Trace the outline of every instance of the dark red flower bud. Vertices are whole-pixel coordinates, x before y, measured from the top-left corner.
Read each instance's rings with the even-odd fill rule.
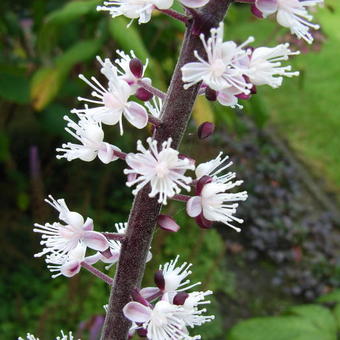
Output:
[[[137,98],[143,101],[149,101],[153,96],[153,94],[145,89],[141,87],[142,88],[138,88],[135,95]]]
[[[164,290],[165,286],[165,282],[163,272],[160,270],[159,270],[155,273],[154,277],[154,281],[156,285],[160,290]]]
[[[143,337],[147,337],[147,330],[143,328],[139,328],[138,330],[137,328],[137,332],[138,336]]]
[[[141,78],[143,74],[143,65],[141,61],[137,58],[132,58],[129,63],[129,67],[133,75],[137,78]]]
[[[189,294],[185,292],[181,292],[177,293],[173,300],[173,304],[176,305],[183,305],[188,297],[189,297]]]
[[[208,220],[204,218],[203,214],[201,214],[195,218],[196,222],[199,226],[200,228],[205,229],[211,229],[213,224],[213,222]]]
[[[180,227],[176,222],[176,221],[169,216],[165,215],[159,215],[158,219],[158,223],[161,228],[167,231],[172,232],[177,232],[180,228]]]
[[[237,97],[237,98],[245,100],[249,99],[251,96],[249,94],[241,93],[235,96]]]
[[[131,295],[131,296],[133,300],[142,304],[146,306],[150,306],[149,302],[145,299],[143,298],[139,292],[139,290],[135,288],[135,289],[132,290]]]
[[[217,97],[217,92],[214,90],[208,87],[207,87],[205,91],[205,95],[207,100],[212,101],[216,101]]]
[[[200,139],[204,139],[208,137],[214,133],[215,128],[215,124],[210,122],[205,122],[201,124],[198,129],[198,136]]]
[[[264,17],[262,12],[257,8],[255,4],[254,3],[251,7],[251,10],[252,14],[261,19],[265,18]]]
[[[196,195],[200,195],[202,190],[205,185],[211,182],[212,182],[212,178],[209,176],[205,175],[201,177],[198,181],[196,185]]]

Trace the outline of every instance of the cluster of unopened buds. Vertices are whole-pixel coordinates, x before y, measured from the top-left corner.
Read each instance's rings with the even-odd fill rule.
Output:
[[[145,128],[148,123],[153,125],[153,132],[162,125],[162,110],[167,94],[152,86],[152,80],[144,76],[148,63],[143,64],[132,51],[128,54],[117,50],[119,58],[114,61],[97,57],[105,82],[101,83],[94,77],[78,76],[92,88],[91,98],[77,98],[85,104],[83,108],[72,110],[73,118],[65,117],[67,123],[66,130],[79,142],[62,144],[57,156],[71,161],[77,159],[89,162],[97,158],[106,164],[119,159],[127,163],[124,172],[127,177],[126,185],[134,188],[132,192],[135,196],[142,188],[149,188],[149,196],[157,199],[160,204],[166,205],[170,199],[185,203],[187,215],[194,219],[201,228],[210,229],[214,222],[220,222],[240,232],[238,225],[244,221],[235,215],[239,202],[247,199],[247,192],[234,190],[243,183],[236,179],[236,173],[228,171],[232,163],[222,151],[213,159],[200,164],[173,148],[171,137],[159,144],[153,137],[147,138],[146,144],[137,140],[137,151],[128,153],[105,141],[102,125],[118,125],[120,134],[124,134],[123,117],[137,129]],[[216,101],[225,106],[242,107],[237,101],[247,99],[255,94],[257,86],[268,85],[274,88],[281,86],[284,77],[298,76],[299,72],[291,70],[291,66],[282,64],[291,56],[298,55],[299,51],[291,51],[288,44],[281,44],[275,47],[253,47],[254,38],[250,37],[243,43],[239,45],[232,41],[223,41],[224,27],[222,21],[217,27],[210,30],[210,36],[201,33],[200,38],[205,52],[202,56],[196,51],[192,52],[196,60],[183,65],[181,71],[183,91],[199,83],[199,94],[205,95],[208,100]],[[204,299],[213,292],[187,292],[193,286],[187,278],[191,273],[188,264],[177,266],[178,257],[160,268],[155,275],[156,286],[131,291],[132,301],[126,304],[123,310],[124,316],[132,322],[131,332],[155,340],[200,339],[200,336],[189,337],[188,329],[212,320],[214,316],[204,316],[205,309],[199,306],[210,302]],[[122,243],[126,237],[127,223],[115,223],[115,232],[94,232],[94,221],[70,210],[64,200],[50,197],[45,201],[58,211],[60,222],[35,224],[34,231],[41,234],[43,249],[36,257],[44,256],[48,267],[55,277],[62,275],[72,278],[82,267],[112,286],[113,279],[92,265],[102,261],[110,267],[119,260]],[[251,3],[253,14],[263,18],[276,13],[278,22],[309,43],[313,41],[308,28],[319,28],[310,22],[312,18],[306,8],[322,3],[322,0],[245,0],[237,2]],[[179,0],[185,7],[188,16],[172,11],[173,0],[114,0],[105,2],[99,9],[109,11],[114,18],[120,14],[143,23],[149,22],[153,10],[157,9],[185,22],[195,16],[196,9],[207,4],[210,0]],[[159,215],[157,222],[162,229],[172,232],[178,232],[180,227],[171,216]],[[213,123],[206,122],[198,128],[199,138],[207,138],[213,131]],[[72,333],[66,335],[62,332],[57,340],[73,340]],[[27,340],[36,340],[33,335],[27,334]],[[192,195],[183,194],[182,190],[193,191]],[[152,256],[150,250],[146,260]]]

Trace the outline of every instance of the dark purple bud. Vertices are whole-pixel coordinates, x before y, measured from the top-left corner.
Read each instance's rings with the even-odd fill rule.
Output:
[[[176,221],[169,216],[165,215],[159,215],[158,219],[158,223],[161,228],[167,231],[172,232],[177,232],[180,228],[180,227],[176,222]]]
[[[139,328],[138,330],[137,328],[137,332],[138,336],[143,337],[147,337],[147,330],[143,328]]]
[[[237,97],[237,98],[245,100],[249,99],[251,97],[250,94],[241,93],[235,96]]]
[[[212,101],[216,101],[217,97],[217,92],[214,90],[208,87],[207,87],[205,91],[205,95],[207,100]]]
[[[154,277],[154,281],[156,285],[160,290],[164,290],[165,286],[165,281],[163,273],[161,270],[159,270],[155,273]]]
[[[209,176],[205,175],[201,177],[198,181],[196,185],[196,195],[200,195],[202,190],[204,186],[212,181],[212,178]]]
[[[201,214],[195,218],[196,222],[200,227],[200,228],[205,229],[211,229],[213,224],[213,222],[208,220],[204,218],[203,214]]]
[[[189,297],[189,294],[185,292],[181,292],[177,293],[173,300],[173,304],[176,305],[183,305],[188,297]]]
[[[261,19],[265,18],[264,17],[262,12],[257,8],[255,4],[254,3],[251,7],[251,10],[252,14]]]
[[[139,290],[135,288],[135,289],[132,290],[131,295],[131,296],[133,300],[142,304],[146,306],[150,306],[149,302],[145,299],[142,296],[139,292]]]
[[[215,124],[210,122],[205,122],[201,124],[198,129],[198,136],[200,139],[204,139],[208,137],[214,133],[215,128]]]
[[[145,89],[141,87],[142,88],[138,88],[135,95],[137,98],[143,101],[149,101],[153,96],[153,94]]]
[[[137,58],[132,58],[129,63],[129,67],[133,75],[137,78],[141,78],[143,74],[143,65],[141,61]]]
[[[256,94],[257,92],[257,88],[254,84],[253,86],[250,91],[251,91],[251,94]]]

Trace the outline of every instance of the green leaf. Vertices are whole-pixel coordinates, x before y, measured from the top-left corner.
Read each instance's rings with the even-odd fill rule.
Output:
[[[55,97],[58,93],[69,72],[75,64],[82,62],[93,57],[99,49],[101,45],[101,41],[92,39],[78,42],[63,54],[55,59],[55,67],[43,68],[37,71],[33,77],[31,85],[31,98],[33,102],[33,107],[38,111],[40,111],[46,107]]]
[[[295,315],[300,316],[311,321],[316,327],[322,330],[331,334],[336,333],[336,323],[333,315],[330,310],[324,307],[318,305],[314,305],[310,304],[311,305],[305,305],[295,306],[288,309],[287,313]]]
[[[338,331],[340,331],[340,303],[338,303],[335,307],[333,311],[334,317],[335,317]]]
[[[60,9],[54,11],[48,15],[45,22],[42,26],[38,36],[38,47],[41,52],[44,53],[48,52],[55,44],[59,34],[63,32],[63,29],[65,25],[74,21],[79,18],[80,18],[89,13],[96,13],[96,6],[103,2],[100,0],[91,0],[87,1],[72,1],[68,3]]]
[[[241,322],[231,329],[226,339],[229,340],[336,340],[336,335],[327,333],[317,327],[309,320],[302,317],[292,316],[281,316],[277,317],[272,317],[256,318]]]
[[[320,296],[317,301],[323,303],[333,302],[340,303],[340,289],[337,289],[327,294]]]
[[[139,58],[144,62],[148,57],[149,59],[149,54],[139,33],[136,29],[132,26],[127,29],[126,25],[127,26],[130,21],[123,17],[118,17],[113,20],[110,20],[109,25],[109,31],[112,37],[119,45],[122,49],[126,52],[133,50],[138,58]]]
[[[25,74],[13,73],[2,71],[0,74],[0,96],[6,100],[14,102],[20,104],[24,104],[29,103],[29,82],[28,78]]]

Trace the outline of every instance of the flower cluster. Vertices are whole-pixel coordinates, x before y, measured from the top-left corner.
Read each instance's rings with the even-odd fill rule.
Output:
[[[201,93],[205,93],[208,99],[217,101],[224,106],[241,107],[238,103],[238,98],[248,99],[252,93],[256,92],[255,85],[268,85],[274,88],[281,86],[284,76],[288,77],[297,76],[300,72],[291,72],[291,66],[282,66],[281,61],[287,60],[289,56],[299,54],[299,52],[292,52],[289,48],[289,44],[282,44],[273,48],[261,47],[254,49],[246,46],[255,40],[251,37],[238,47],[234,41],[223,42],[223,23],[221,22],[218,28],[211,29],[211,35],[206,42],[203,34],[200,35],[207,56],[207,60],[203,59],[195,50],[194,54],[198,61],[185,64],[182,68],[182,76],[185,90],[195,84],[202,82],[201,89]]]
[[[313,43],[313,37],[309,31],[310,28],[315,29],[319,29],[319,25],[311,23],[313,17],[307,10],[307,8],[315,6],[319,4],[323,4],[323,0],[251,0],[252,6],[252,11],[258,18],[265,18],[275,13],[276,15],[277,22],[281,25],[290,29],[291,33],[304,40],[309,43]]]
[[[132,294],[134,301],[130,302],[124,307],[123,312],[126,318],[133,322],[130,332],[135,331],[139,334],[153,340],[187,340],[200,339],[200,336],[189,337],[188,327],[193,328],[201,325],[214,319],[213,315],[203,315],[207,310],[200,305],[205,305],[210,303],[210,301],[205,300],[206,296],[211,295],[212,291],[198,291],[189,293],[185,291],[201,283],[189,285],[190,281],[186,278],[192,273],[189,270],[191,264],[184,263],[180,266],[177,266],[179,255],[176,258],[163,266],[155,273],[155,282],[158,287],[148,287]]]
[[[104,2],[104,6],[98,6],[96,10],[103,11],[108,11],[113,18],[122,15],[133,20],[138,18],[138,24],[146,23],[150,21],[153,10],[157,9],[160,10],[168,10],[173,6],[174,0],[109,0]],[[179,0],[181,4],[189,8],[198,8],[203,6],[207,4],[209,0]]]
[[[93,219],[89,218],[84,219],[79,213],[69,210],[63,199],[56,200],[51,196],[45,201],[55,208],[59,213],[59,218],[61,222],[47,223],[45,225],[35,224],[33,231],[42,234],[42,239],[41,243],[44,247],[40,253],[35,254],[35,257],[47,256],[45,260],[48,265],[48,269],[55,274],[52,275],[53,278],[62,275],[69,277],[76,275],[81,269],[82,263],[86,263],[91,265],[99,261],[110,264],[116,263],[119,257],[120,251],[120,242],[115,240],[108,240],[102,233],[94,231]],[[115,225],[118,234],[124,235],[126,223],[119,223]],[[85,257],[87,248],[97,251],[94,255]]]

